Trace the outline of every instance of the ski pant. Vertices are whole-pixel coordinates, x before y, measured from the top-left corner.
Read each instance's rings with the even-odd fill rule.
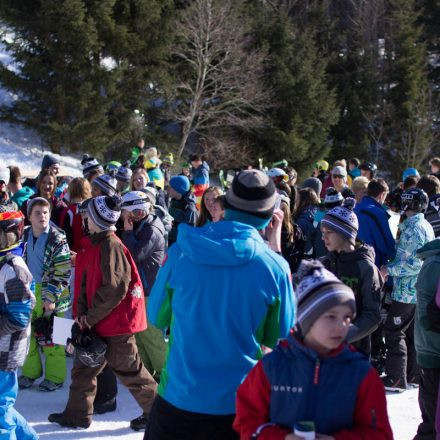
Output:
[[[64,383],[66,376],[66,363],[65,346],[54,344],[55,345],[41,347],[42,351],[45,356],[45,378],[57,384]],[[22,369],[22,374],[31,379],[37,379],[42,376],[43,372],[42,362],[40,356],[40,347],[34,335],[34,329],[32,324],[32,330],[30,340],[29,352]],[[41,284],[36,284],[35,294],[36,300],[35,308],[32,313],[32,322],[43,315],[43,309],[41,293]],[[57,315],[63,317],[63,312]]]
[[[385,342],[387,351],[385,367],[385,374],[395,380],[399,380],[403,387],[406,387],[408,381],[413,382],[418,382],[419,374],[418,367],[416,363],[416,355],[414,345],[414,318],[416,305],[398,302],[393,300],[384,326]]]
[[[420,370],[420,381],[418,401],[422,417],[422,421],[418,427],[417,433],[413,440],[436,440],[436,417],[440,372],[440,368],[422,368]]]
[[[121,335],[123,336],[101,337],[107,343],[106,363],[97,367],[89,367],[75,360],[71,373],[71,383],[68,402],[63,413],[65,419],[75,424],[92,422],[93,404],[95,398],[97,385],[96,377],[105,367],[107,363],[120,380],[129,390],[142,409],[144,414],[148,417],[156,395],[157,385],[153,378],[144,367],[137,350],[134,335]]]
[[[139,333],[135,334],[136,341],[141,358],[144,365],[150,373],[156,380],[159,379],[166,360],[167,344],[165,341],[163,331],[148,323],[147,329]],[[148,297],[145,297],[146,307],[148,304]]]
[[[144,435],[144,440],[237,440],[239,439],[239,435],[233,430],[232,426],[235,416],[234,414],[228,415],[217,415],[203,414],[186,411],[178,408],[172,405],[164,399],[159,396],[157,396],[150,414],[149,422]]]
[[[17,397],[18,388],[17,371],[4,371],[0,370],[0,440],[37,440],[38,436],[32,427],[30,427],[22,415],[13,407]]]
[[[109,365],[110,364],[106,364],[105,368],[98,374],[96,378],[97,382],[97,387],[95,399],[93,404],[103,404],[111,400],[117,396],[118,389],[117,388],[117,380],[115,375]]]

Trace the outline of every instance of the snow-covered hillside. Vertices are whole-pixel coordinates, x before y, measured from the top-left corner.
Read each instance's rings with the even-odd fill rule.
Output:
[[[14,165],[19,166],[24,176],[36,176],[41,168],[41,162],[44,154],[50,153],[44,146],[37,134],[29,130],[26,130],[19,126],[15,126],[5,123],[0,123],[0,165],[5,166]],[[61,175],[81,176],[81,171],[80,160],[74,157],[54,155],[60,159],[61,171]],[[17,99],[17,96],[0,87],[0,105],[8,104]],[[16,67],[8,54],[4,50],[3,46],[0,43],[0,62],[6,65],[13,71]]]

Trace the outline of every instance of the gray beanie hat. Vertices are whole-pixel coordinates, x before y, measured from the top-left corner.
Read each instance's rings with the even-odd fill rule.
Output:
[[[325,226],[330,229],[340,234],[354,244],[355,242],[359,227],[357,215],[352,211],[356,203],[355,199],[348,197],[344,201],[342,206],[338,206],[332,209],[325,215],[321,221],[321,225]]]
[[[303,183],[302,188],[310,188],[314,190],[318,197],[320,197],[321,192],[322,188],[322,183],[319,179],[314,177],[311,177],[306,179]]]
[[[353,313],[353,319],[356,313],[356,306],[355,297],[352,289],[347,286],[343,283],[333,274],[324,268],[322,264],[316,260],[306,260],[301,263],[297,273],[297,278],[300,282],[297,288],[298,310],[297,326],[299,327],[302,337],[304,337],[318,318],[329,309],[338,305],[345,305],[349,306]]]
[[[108,196],[112,196],[116,194],[117,188],[117,181],[114,175],[106,174],[102,174],[93,180],[92,185],[96,185],[104,194]]]

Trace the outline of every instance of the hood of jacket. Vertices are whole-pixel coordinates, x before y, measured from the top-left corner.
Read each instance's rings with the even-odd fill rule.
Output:
[[[431,241],[427,243],[422,247],[417,250],[417,257],[423,260],[427,259],[429,257],[440,254],[440,238]]]
[[[338,260],[339,260],[339,264],[344,263],[349,264],[361,260],[369,260],[373,265],[375,261],[375,253],[374,248],[362,242],[356,241],[355,249],[354,252],[347,253],[343,252],[339,253],[334,251],[328,253],[328,257],[332,262]]]
[[[145,219],[144,218],[136,228],[135,226],[135,233],[139,233],[141,229],[148,225],[157,228],[163,236],[165,233],[165,229],[164,225],[162,221],[157,215],[153,214],[149,214]]]
[[[220,266],[237,266],[245,264],[255,257],[269,251],[267,246],[256,229],[249,225],[234,221],[223,221],[207,224],[202,227],[193,227],[180,223],[177,242],[184,254],[193,261],[198,264]]]

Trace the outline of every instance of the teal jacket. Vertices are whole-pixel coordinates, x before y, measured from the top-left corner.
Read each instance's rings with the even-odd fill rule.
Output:
[[[427,243],[435,239],[435,235],[432,226],[426,221],[423,214],[419,213],[405,220],[399,227],[401,233],[399,241],[396,248],[396,255],[392,262],[387,265],[389,275],[393,276],[394,284],[391,296],[394,301],[409,304],[416,304],[416,290],[415,286],[418,275],[422,266],[422,260],[416,256],[417,251]]]
[[[273,348],[279,338],[287,337],[290,328],[294,326],[295,310],[295,299],[287,262],[267,246],[256,229],[243,223],[232,221],[222,221],[195,228],[181,223],[176,243],[170,247],[167,261],[160,270],[149,298],[148,309],[148,322],[159,328],[170,328],[170,339],[165,367],[162,373],[158,392],[168,402],[183,410],[200,413],[222,415],[235,414],[235,391],[262,355],[261,344]]]
[[[429,330],[430,324],[427,315],[427,306],[435,297],[440,277],[440,239],[436,239],[428,243],[417,251],[417,256],[423,261],[423,265],[418,277],[416,285],[417,295],[417,302],[415,320],[415,344],[417,360],[418,365],[424,368],[440,368],[440,333]]]

